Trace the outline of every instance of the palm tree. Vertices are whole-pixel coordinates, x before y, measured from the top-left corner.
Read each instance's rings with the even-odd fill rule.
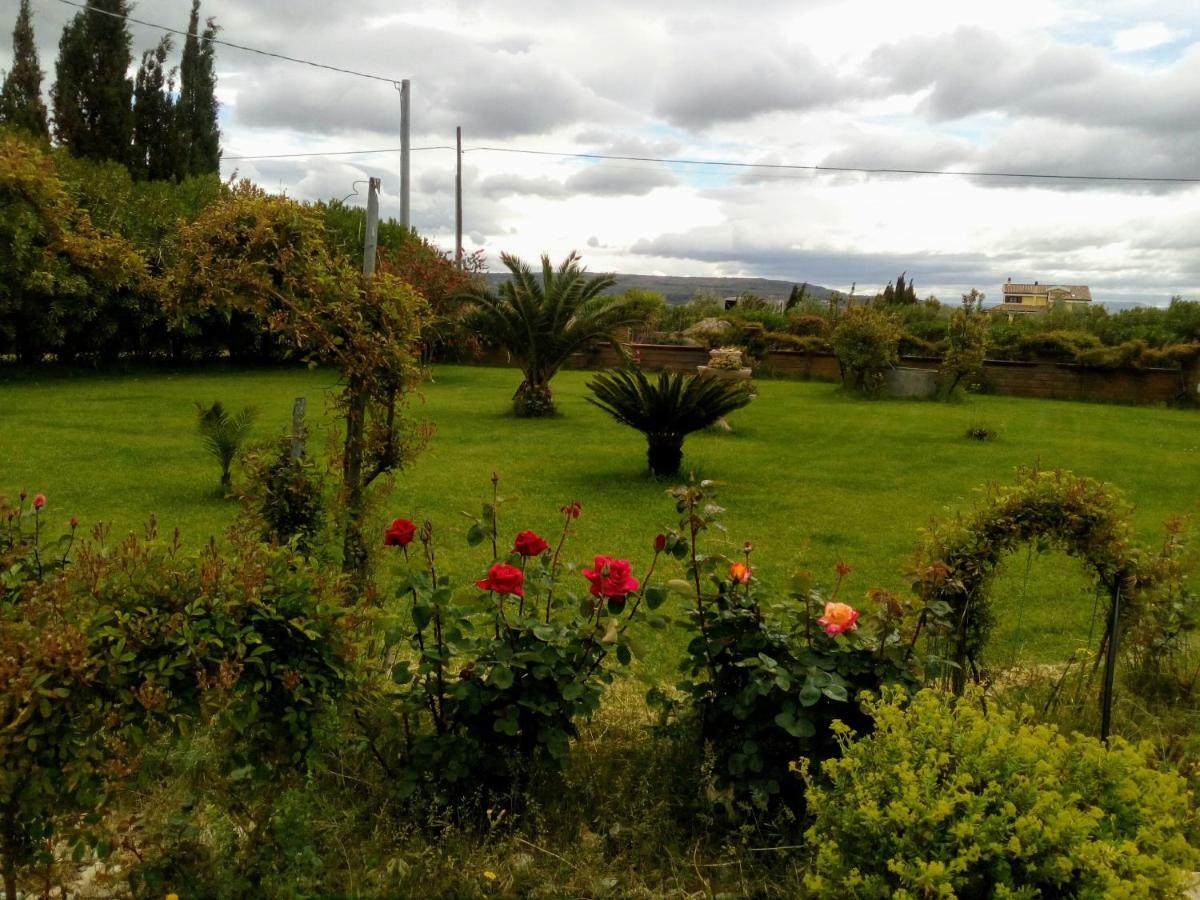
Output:
[[[720,418],[748,404],[754,396],[747,382],[734,382],[709,374],[690,374],[682,372],[660,372],[656,382],[651,382],[641,369],[631,368],[626,370],[615,370],[599,375],[587,385],[596,396],[587,399],[622,423],[641,431],[646,437],[648,445],[647,456],[651,471],[657,476],[673,476],[679,472],[684,440],[688,434],[712,425]]]
[[[250,405],[235,415],[231,415],[218,400],[209,407],[196,403],[198,414],[198,429],[206,448],[218,461],[222,467],[221,486],[227,490],[231,485],[231,465],[245,439],[248,435],[258,411]]]
[[[615,337],[616,330],[644,322],[650,311],[640,298],[601,296],[604,291],[616,283],[612,275],[588,276],[577,254],[571,253],[555,270],[547,256],[543,254],[540,278],[517,257],[504,253],[501,259],[512,275],[495,293],[476,285],[465,290],[464,297],[475,306],[472,323],[484,338],[507,349],[522,370],[524,378],[514,395],[514,408],[519,415],[532,416],[550,415],[554,411],[550,381],[572,354],[591,343],[607,339],[624,357],[625,353]]]

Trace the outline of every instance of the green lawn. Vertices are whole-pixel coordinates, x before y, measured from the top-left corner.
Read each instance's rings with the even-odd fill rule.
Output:
[[[803,565],[829,577],[838,559],[853,566],[846,597],[854,602],[872,585],[903,591],[905,565],[923,523],[971,505],[984,481],[1010,478],[1017,465],[1060,466],[1117,484],[1135,505],[1135,527],[1146,542],[1155,542],[1166,516],[1196,511],[1200,493],[1200,413],[984,396],[953,404],[856,401],[827,384],[766,380],[755,403],[731,417],[734,434],[698,434],[687,442],[685,466],[720,482],[732,547],[753,540],[758,573],[766,582],[783,585],[790,570]],[[218,471],[195,437],[195,401],[259,406],[258,436],[280,433],[289,421],[293,396],[307,395],[312,416],[321,419],[336,378],[330,371],[214,369],[167,373],[11,376],[0,381],[0,489],[42,491],[50,498],[47,512],[61,521],[75,513],[85,523],[110,520],[119,532],[137,527],[152,513],[194,546],[229,523],[235,506],[215,493]],[[381,515],[431,519],[442,532],[443,555],[458,574],[471,577],[486,561],[465,546],[460,510],[476,509],[489,490],[489,474],[499,472],[504,494],[518,499],[504,511],[503,530],[555,531],[559,506],[578,498],[584,507],[571,557],[580,562],[599,552],[646,562],[654,535],[674,519],[661,485],[644,475],[644,442],[584,402],[587,373],[566,372],[554,382],[562,416],[548,421],[516,421],[506,410],[518,377],[512,370],[441,366],[413,410],[438,426],[431,448],[398,482]],[[1051,554],[1033,558],[1017,553],[994,588],[1002,616],[994,658],[1058,659],[1088,635],[1094,592],[1075,564]],[[986,423],[1001,435],[989,444],[967,440],[963,433],[972,422]],[[647,647],[649,667],[657,670],[674,647]],[[318,428],[314,446],[324,447],[328,432]]]

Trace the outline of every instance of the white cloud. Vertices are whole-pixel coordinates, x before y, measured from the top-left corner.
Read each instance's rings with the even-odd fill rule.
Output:
[[[1113,35],[1112,46],[1118,53],[1130,53],[1148,50],[1170,43],[1180,36],[1162,22],[1148,22],[1118,31]]]

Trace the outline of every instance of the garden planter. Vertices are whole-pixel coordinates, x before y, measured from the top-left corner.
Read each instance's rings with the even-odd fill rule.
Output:
[[[939,391],[938,376],[937,370],[905,367],[894,367],[885,372],[883,396],[900,399],[935,399]]]

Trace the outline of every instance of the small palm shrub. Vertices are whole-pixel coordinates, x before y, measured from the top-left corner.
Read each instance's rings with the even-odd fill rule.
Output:
[[[1200,856],[1184,837],[1197,815],[1181,777],[1153,769],[1145,750],[1116,738],[1108,748],[1097,740],[1077,734],[1068,737],[1051,726],[1033,724],[1012,712],[983,713],[975,696],[956,700],[928,689],[906,704],[897,698],[867,703],[875,724],[873,734],[855,743],[843,727],[843,754],[811,777],[807,798],[814,821],[806,836],[814,856],[804,895],[820,898],[965,897],[1182,897]]]
[[[233,415],[217,400],[210,406],[206,407],[197,402],[198,429],[206,449],[219,463],[222,470],[220,486],[227,490],[232,486],[231,467],[257,416],[257,410],[249,405]]]
[[[595,396],[587,399],[622,423],[643,432],[648,442],[647,456],[651,472],[659,477],[676,475],[680,470],[683,443],[688,434],[712,425],[720,418],[747,405],[754,396],[745,382],[731,382],[714,375],[696,375],[680,372],[661,372],[653,383],[641,369],[630,368],[601,374],[587,384]]]
[[[542,417],[555,413],[550,381],[574,353],[598,341],[610,341],[623,353],[615,335],[616,331],[641,324],[654,312],[654,305],[641,296],[604,297],[604,292],[616,283],[612,276],[588,276],[575,253],[570,255],[555,269],[547,256],[543,256],[540,278],[519,258],[505,254],[501,256],[512,277],[494,292],[476,284],[465,290],[462,297],[475,307],[471,322],[482,339],[505,348],[521,368],[524,376],[513,398],[514,413],[523,417]]]

